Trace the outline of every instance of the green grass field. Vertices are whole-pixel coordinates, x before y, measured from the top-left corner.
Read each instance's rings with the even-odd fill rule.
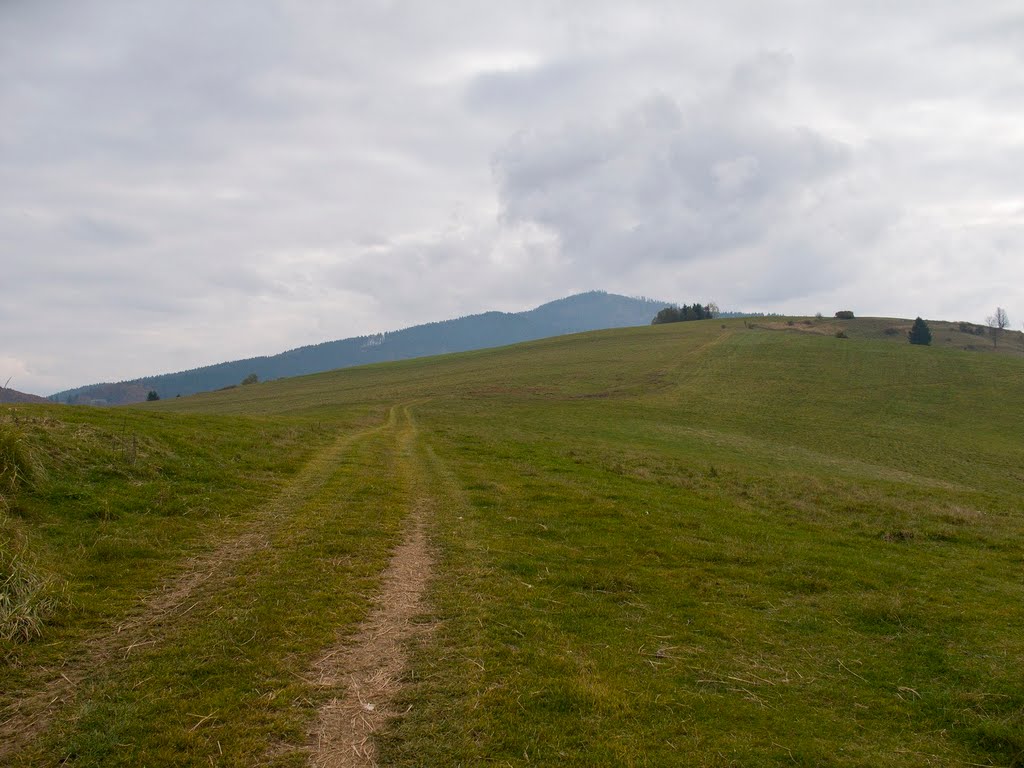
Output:
[[[414,642],[392,708],[397,713],[375,737],[380,765],[1023,766],[1024,749],[1024,356],[1006,340],[1001,354],[971,349],[955,326],[932,325],[935,347],[910,347],[895,320],[847,320],[838,339],[831,324],[708,321],[584,334],[491,350],[344,370],[120,410],[17,405],[0,411],[1,455],[21,472],[1,474],[3,579],[30,594],[0,645],[0,765],[306,765],[314,748],[309,735],[321,707],[345,687],[317,685],[310,672],[326,651],[358,634],[413,506],[429,499],[433,571],[421,622],[432,629]]]

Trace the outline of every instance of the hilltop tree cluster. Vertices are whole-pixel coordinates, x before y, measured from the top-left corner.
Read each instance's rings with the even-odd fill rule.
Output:
[[[698,303],[666,307],[659,311],[652,321],[652,325],[697,320],[712,319],[718,315],[718,308],[713,302],[705,305]]]

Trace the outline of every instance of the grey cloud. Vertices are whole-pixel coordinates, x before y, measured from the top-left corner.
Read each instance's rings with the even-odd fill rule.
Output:
[[[715,258],[732,250],[777,240],[780,251],[799,239],[804,217],[811,207],[832,227],[838,222],[828,203],[842,193],[837,184],[852,161],[850,149],[809,129],[779,126],[717,98],[694,102],[684,107],[665,97],[655,97],[610,123],[573,124],[550,131],[519,134],[493,160],[505,217],[512,222],[536,222],[556,232],[568,258],[610,275],[640,260],[682,261]],[[789,233],[781,241],[777,232]]]
[[[738,65],[732,74],[732,86],[739,93],[748,98],[771,98],[777,96],[778,92],[788,84],[794,65],[794,57],[786,51],[764,51]]]
[[[988,52],[994,46],[1005,51],[1012,56],[1024,60],[1024,15],[1017,9],[1003,14],[995,14],[995,17],[985,17],[980,20],[975,19],[939,37],[939,43],[945,45],[961,45]]]
[[[601,74],[607,74],[605,63],[578,59],[562,59],[539,66],[516,70],[486,72],[475,77],[466,88],[465,97],[467,104],[474,109],[514,114],[525,120],[538,109],[564,105],[567,99],[577,103],[585,97],[585,92],[600,86]]]
[[[1022,125],[1019,14],[1000,2],[807,4],[798,0],[616,3],[597,0],[489,5],[463,0],[436,3],[149,0],[9,2],[0,2],[0,308],[0,352],[38,378],[37,390],[194,365],[493,308],[518,309],[577,290],[599,288],[671,298],[702,296],[736,308],[814,311],[825,301],[855,304],[863,311],[938,315],[951,305],[966,319],[983,319],[998,274],[1006,305],[1024,301],[1019,183]]]
[[[145,244],[149,239],[146,235],[130,226],[107,218],[101,218],[86,215],[73,218],[67,225],[69,233],[74,239],[83,241],[106,247],[125,247]]]

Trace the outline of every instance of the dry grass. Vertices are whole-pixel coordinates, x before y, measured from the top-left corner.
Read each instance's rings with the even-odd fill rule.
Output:
[[[62,593],[53,577],[46,574],[32,559],[24,537],[7,515],[15,496],[23,487],[30,487],[44,477],[43,467],[23,434],[14,424],[0,424],[0,642],[24,642],[39,636],[46,620],[61,604]]]
[[[9,507],[11,498],[23,487],[30,487],[44,477],[44,468],[22,432],[15,423],[0,423],[0,511],[6,511]]]
[[[788,321],[759,321],[750,323],[751,328],[767,330],[781,330],[827,336],[833,336],[844,326],[828,321],[816,321],[802,320],[798,321],[790,320]]]
[[[44,572],[29,556],[29,549],[5,521],[0,524],[9,530],[0,529],[0,640],[7,642],[25,642],[41,635],[47,618],[56,612],[63,603],[63,591],[56,578]]]

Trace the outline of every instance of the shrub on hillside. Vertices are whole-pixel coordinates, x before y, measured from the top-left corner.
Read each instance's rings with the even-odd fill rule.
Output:
[[[987,326],[978,325],[968,322],[958,322],[958,330],[963,333],[982,336],[986,334],[988,330]]]
[[[854,312],[849,310],[843,310],[835,312],[835,318],[840,319],[854,319]]]
[[[838,338],[843,339],[847,339],[848,337],[845,331],[840,330],[835,333],[835,337]]]

